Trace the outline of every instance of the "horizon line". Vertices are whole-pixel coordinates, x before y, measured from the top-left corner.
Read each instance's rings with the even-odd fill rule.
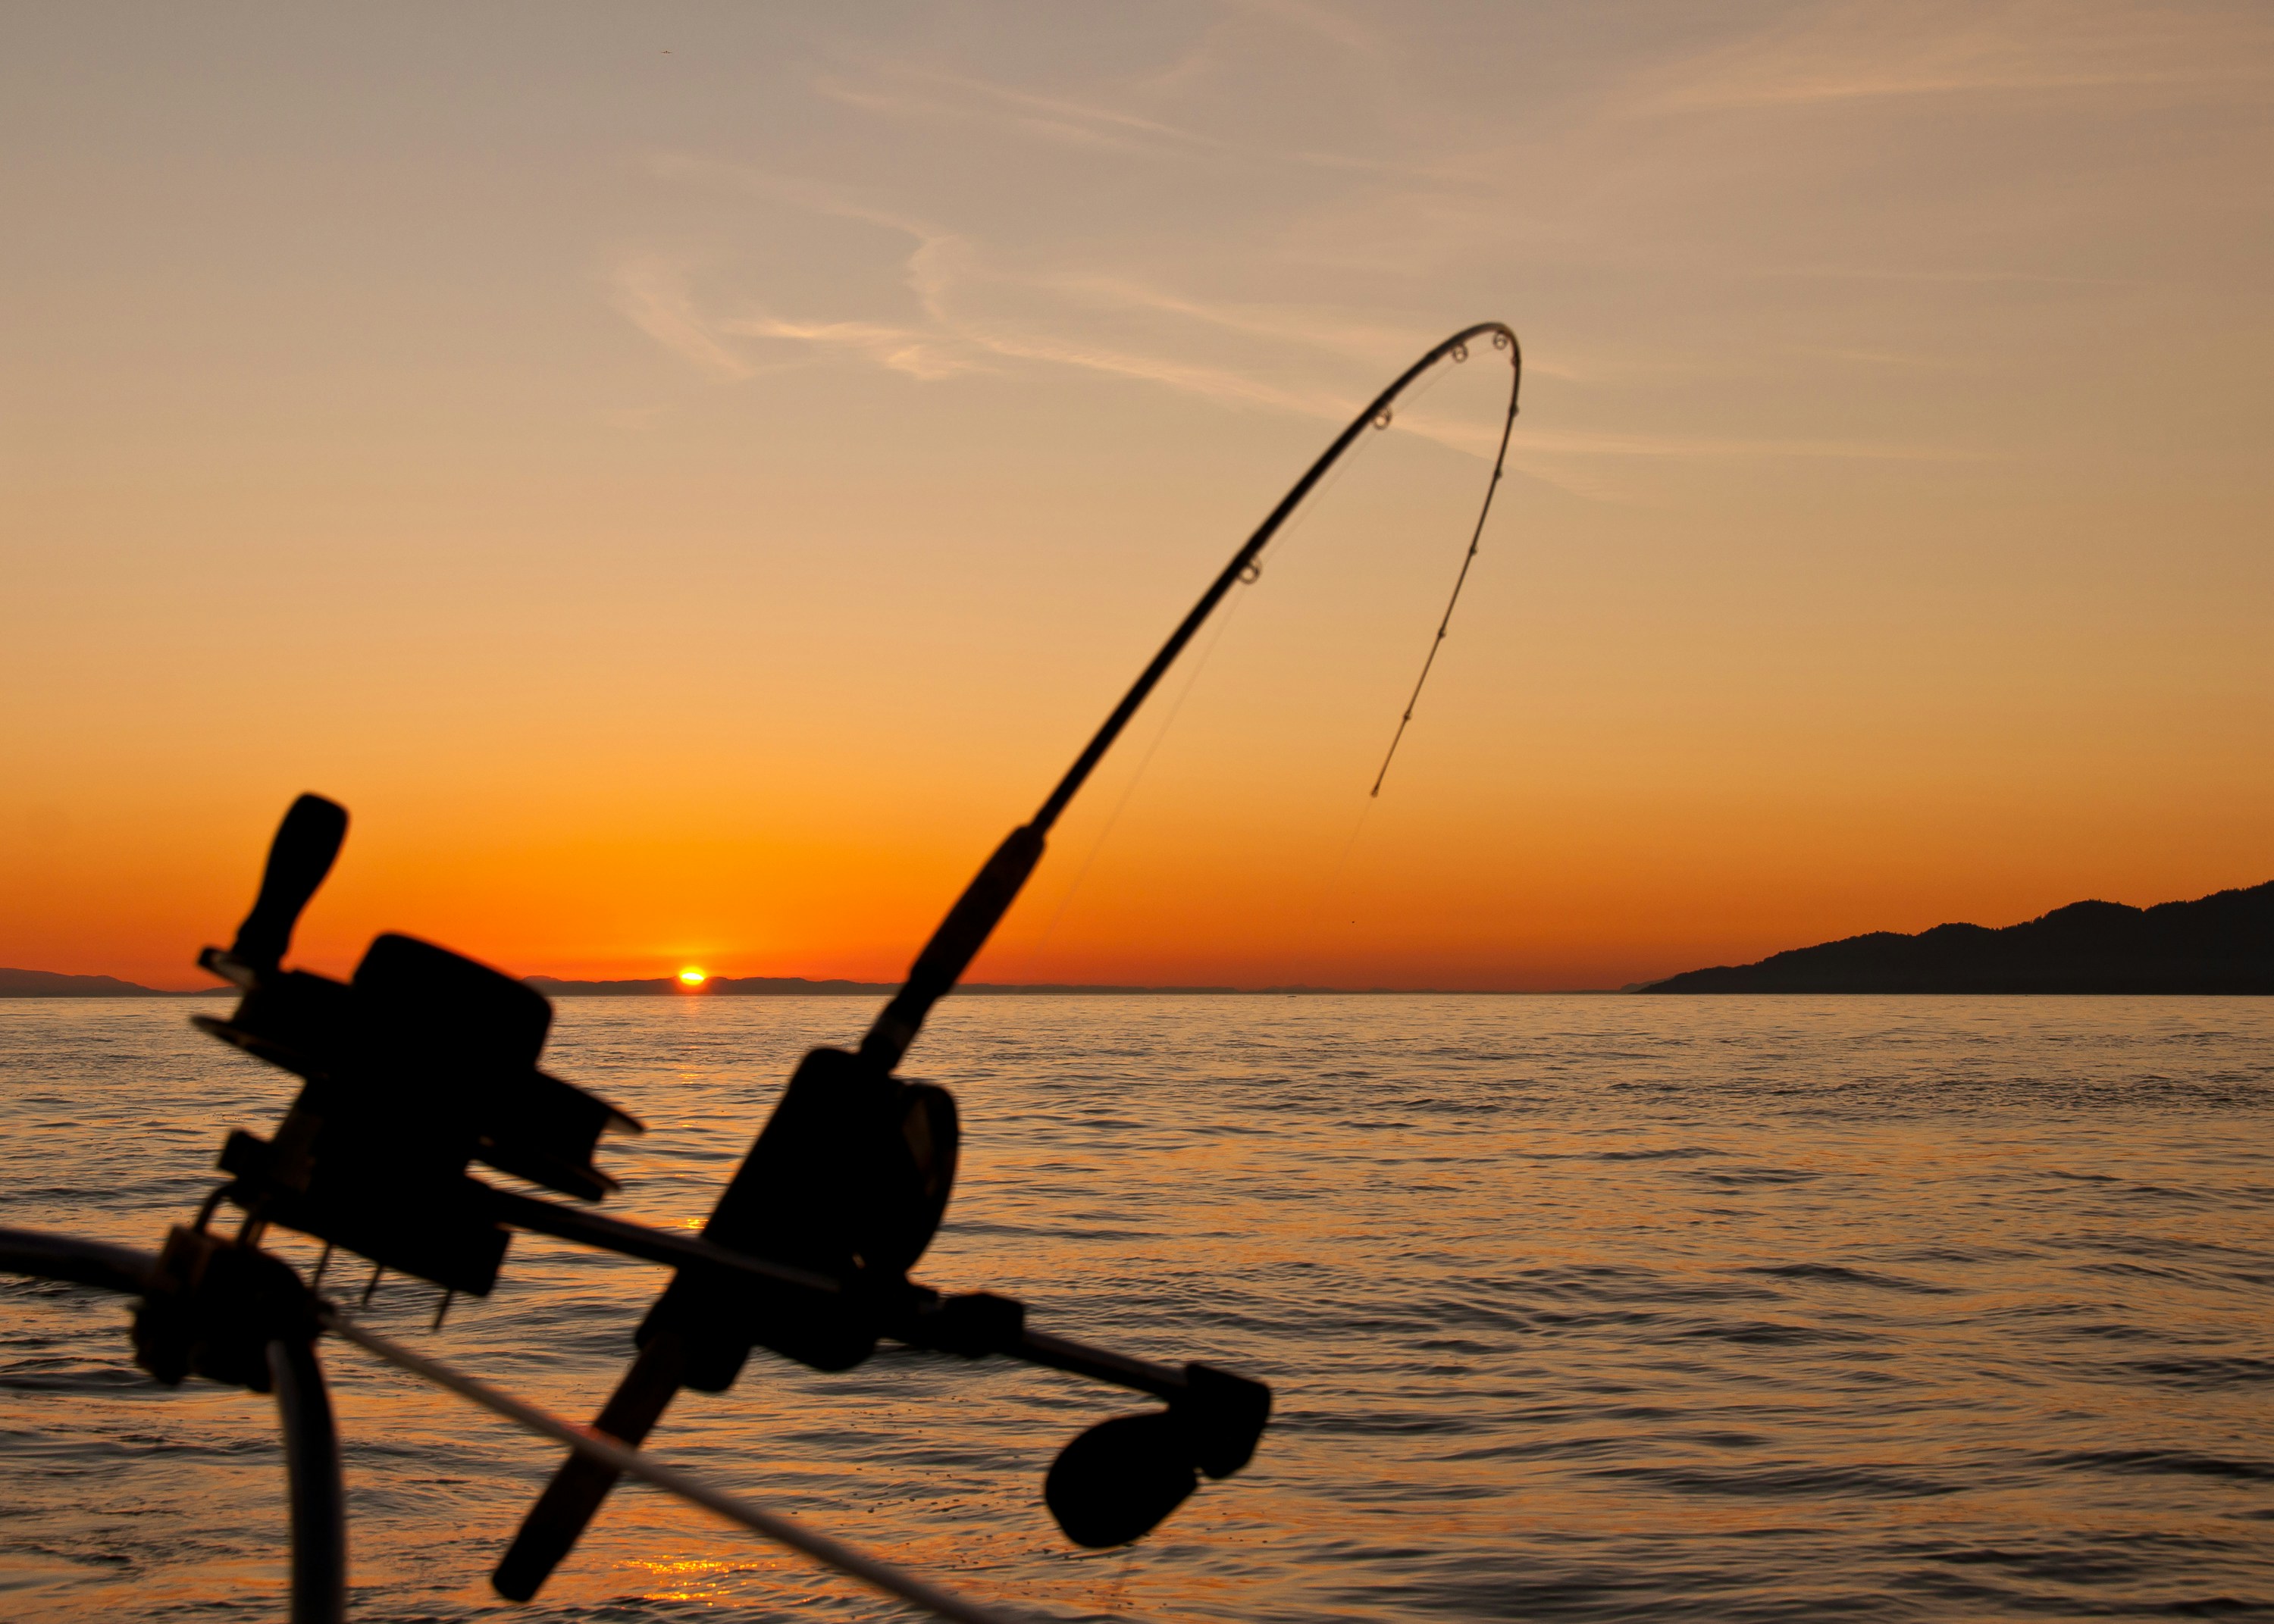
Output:
[[[953,992],[984,996],[1553,996],[1619,993],[1630,988],[1584,987],[1539,989],[1372,986],[1349,987],[1292,983],[1263,985],[972,981],[959,984]],[[890,996],[901,983],[797,976],[712,976],[697,986],[687,986],[675,976],[586,979],[531,974],[512,978],[549,996]],[[104,974],[64,973],[0,966],[0,998],[167,997],[238,995],[240,989],[226,982],[188,988],[154,987]],[[11,975],[57,983],[50,989],[9,988],[5,981]]]

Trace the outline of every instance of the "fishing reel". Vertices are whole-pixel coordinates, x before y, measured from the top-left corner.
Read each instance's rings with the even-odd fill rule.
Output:
[[[1126,1544],[1151,1531],[1208,1477],[1226,1477],[1247,1465],[1269,1416],[1271,1395],[1265,1384],[1199,1363],[1171,1369],[1030,1330],[1020,1302],[985,1292],[942,1297],[906,1276],[935,1235],[953,1184],[960,1132],[954,1101],[945,1090],[892,1074],[928,1006],[953,985],[1043,853],[1042,831],[1029,824],[1013,831],[959,899],[857,1052],[825,1048],[808,1053],[702,1232],[704,1245],[823,1281],[828,1291],[751,1280],[716,1266],[681,1267],[639,1327],[636,1356],[591,1426],[634,1447],[643,1443],[681,1388],[725,1392],[757,1345],[824,1371],[849,1369],[870,1356],[880,1337],[973,1358],[1002,1354],[1165,1398],[1165,1410],[1108,1420],[1087,1430],[1064,1449],[1044,1480],[1044,1503],[1073,1543],[1096,1549]],[[556,1472],[491,1576],[493,1587],[509,1600],[529,1601],[572,1550],[617,1480],[616,1470],[584,1455],[572,1455]]]
[[[679,1270],[635,1334],[637,1357],[594,1424],[601,1432],[638,1446],[682,1387],[716,1394],[729,1389],[758,1345],[820,1371],[844,1371],[864,1362],[884,1335],[916,1342],[913,1321],[929,1311],[941,1346],[974,1357],[1008,1350],[1023,1329],[1022,1305],[983,1294],[943,1301],[906,1276],[935,1236],[954,1184],[960,1127],[953,1095],[937,1086],[900,1079],[863,1055],[825,1047],[806,1054],[702,1232],[705,1244],[827,1282],[826,1292],[696,1267]],[[575,1455],[563,1463],[492,1575],[493,1586],[508,1599],[530,1600],[573,1547],[617,1480],[613,1468]]]
[[[347,982],[280,966],[298,916],[332,867],[346,832],[346,811],[320,796],[301,795],[276,832],[256,902],[228,950],[207,947],[198,962],[244,993],[230,1019],[192,1018],[200,1029],[300,1077],[303,1086],[270,1139],[232,1132],[219,1162],[233,1181],[215,1193],[245,1209],[251,1222],[280,1223],[451,1290],[486,1296],[493,1286],[510,1235],[495,1217],[494,1191],[466,1172],[474,1161],[569,1196],[598,1200],[619,1186],[591,1162],[602,1132],[643,1131],[629,1115],[538,1068],[553,1011],[535,990],[474,960],[403,935],[380,935]]]
[[[960,1127],[953,1097],[944,1088],[878,1074],[855,1054],[825,1047],[806,1055],[703,1232],[712,1244],[829,1277],[840,1286],[834,1297],[818,1301],[807,1293],[721,1290],[717,1283],[683,1271],[651,1308],[635,1339],[643,1348],[659,1334],[675,1334],[686,1344],[682,1385],[714,1394],[731,1387],[752,1348],[760,1345],[820,1371],[842,1371],[865,1361],[908,1295],[907,1274],[937,1233],[954,1182]]]

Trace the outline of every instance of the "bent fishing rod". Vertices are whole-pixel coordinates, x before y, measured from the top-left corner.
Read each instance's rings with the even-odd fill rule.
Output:
[[[1461,330],[1433,347],[1369,402],[1310,466],[1211,582],[1029,820],[1007,835],[953,906],[854,1053],[822,1048],[808,1055],[705,1228],[704,1238],[847,1277],[888,1282],[921,1255],[937,1228],[953,1180],[957,1130],[953,1099],[942,1089],[892,1077],[936,1003],[951,991],[1008,910],[1043,855],[1050,830],[1176,660],[1236,583],[1254,579],[1258,559],[1285,523],[1364,433],[1389,426],[1397,402],[1412,384],[1443,361],[1465,362],[1472,342],[1487,340],[1511,365],[1510,393],[1493,468],[1457,579],[1420,673],[1425,683],[1475,554],[1503,472],[1521,386],[1521,346],[1507,325],[1487,321]],[[1118,1545],[1148,1533],[1193,1487],[1193,1464],[1218,1478],[1246,1465],[1269,1412],[1269,1392],[1258,1382],[1226,1389],[1224,1373],[1193,1364],[1194,1380],[1216,1394],[1221,1412],[1205,1423],[1170,1415],[1121,1417],[1083,1434],[1059,1458],[1045,1485],[1045,1500],[1065,1532],[1082,1545]],[[593,1425],[636,1447],[684,1385],[717,1392],[730,1385],[755,1340],[820,1368],[863,1356],[865,1331],[855,1323],[814,1340],[810,1324],[786,1335],[734,1319],[700,1282],[681,1274],[642,1323],[639,1352]],[[561,1466],[492,1577],[501,1595],[528,1600],[573,1546],[615,1480],[605,1463],[574,1455]],[[845,1146],[922,1143],[919,1198],[900,1191],[899,1220],[880,1224],[843,1209],[834,1223],[814,1222],[858,1173],[842,1159]],[[1401,738],[1420,690],[1418,682],[1397,728]]]
[[[1246,1466],[1268,1422],[1272,1395],[1264,1383],[1199,1361],[1170,1366],[1029,1327],[1022,1303],[985,1291],[944,1296],[907,1276],[937,1230],[956,1174],[960,1123],[947,1089],[892,1075],[934,1004],[954,987],[1040,861],[1049,831],[1187,644],[1295,511],[1370,426],[1382,428],[1413,381],[1481,339],[1507,354],[1513,373],[1497,454],[1460,571],[1374,788],[1376,793],[1442,643],[1503,473],[1521,378],[1521,350],[1505,325],[1483,322],[1436,344],[1354,417],[1215,578],[1035,813],[1003,841],[949,911],[855,1050],[818,1049],[804,1056],[699,1236],[619,1219],[473,1177],[475,1162],[578,1201],[601,1200],[619,1187],[592,1160],[603,1132],[643,1131],[627,1113],[538,1068],[553,1007],[530,986],[450,951],[400,934],[378,936],[347,982],[282,965],[297,919],[334,865],[348,829],[345,809],[314,794],[296,801],[275,833],[256,899],[228,949],[207,948],[198,963],[243,993],[230,1018],[192,1017],[199,1028],[301,1079],[300,1090],[269,1138],[230,1132],[217,1163],[228,1177],[154,1259],[91,1243],[0,1230],[0,1267],[136,1294],[135,1360],[167,1386],[193,1375],[280,1396],[292,1485],[295,1624],[328,1624],[340,1616],[346,1567],[335,1438],[313,1341],[328,1331],[573,1447],[492,1575],[501,1595],[526,1601],[568,1554],[621,1474],[641,1476],[935,1613],[977,1624],[986,1611],[656,1463],[638,1447],[681,1388],[723,1393],[759,1346],[822,1372],[852,1369],[885,1339],[970,1359],[999,1355],[1146,1395],[1163,1407],[1094,1425],[1063,1448],[1044,1478],[1044,1504],[1073,1543],[1101,1549],[1142,1538],[1209,1477],[1224,1479]],[[372,1264],[365,1300],[388,1270],[478,1297],[492,1291],[515,1230],[540,1233],[670,1267],[673,1277],[636,1331],[637,1357],[591,1428],[571,1427],[358,1327],[318,1290],[335,1248]],[[308,1282],[261,1246],[272,1225],[321,1240],[324,1254]],[[224,1203],[245,1214],[233,1240],[208,1227]]]
[[[1465,361],[1470,342],[1488,336],[1495,348],[1506,350],[1511,365],[1511,387],[1492,472],[1457,583],[1389,749],[1394,754],[1447,629],[1503,473],[1521,387],[1521,350],[1512,329],[1489,321],[1466,328],[1434,346],[1373,400],[1310,466],[1216,577],[1140,675],[1028,823],[1012,831],[957,901],[915,961],[907,979],[862,1040],[861,1053],[866,1062],[887,1071],[905,1055],[932,1005],[951,990],[1013,902],[1043,853],[1046,835],[1167,672],[1235,584],[1253,578],[1255,562],[1290,516],[1367,430],[1388,428],[1397,402],[1408,387],[1443,360]],[[1387,755],[1371,792],[1377,794],[1389,763]]]

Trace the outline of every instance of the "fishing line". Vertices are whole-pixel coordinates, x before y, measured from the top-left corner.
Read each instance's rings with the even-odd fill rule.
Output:
[[[1199,656],[1194,665],[1089,850],[1050,921],[1029,951],[1036,953],[1048,944],[1133,798],[1238,612],[1242,598],[1234,598]],[[1307,497],[1290,523],[1273,538],[1268,549],[1252,560],[1240,584],[1256,585],[1266,562],[1281,557],[1374,440],[1370,437],[1359,440],[1352,454],[1337,462],[1328,477]],[[1434,369],[1412,394],[1409,405],[1419,404],[1449,373]],[[1377,417],[1374,427],[1387,431],[1395,420]],[[1356,839],[1355,831],[1342,856],[1344,861]]]
[[[1437,654],[1448,635],[1450,620],[1480,546],[1482,531],[1504,471],[1505,457],[1516,413],[1516,402],[1512,395],[1493,470],[1471,539],[1445,609],[1423,663],[1422,667],[1368,796],[1369,800],[1378,798],[1382,783],[1415,708]],[[1494,335],[1496,347],[1501,335]]]
[[[1234,598],[1198,656],[1193,668],[1089,849],[1049,923],[1030,951],[1038,953],[1048,944],[1148,771],[1150,765],[1236,616],[1244,596]]]
[[[1030,951],[1038,953],[1050,941],[1130,802],[1228,630],[1246,597],[1244,593],[1232,599],[1197,658],[1193,666],[1121,793],[1047,926]],[[1361,440],[1356,452],[1338,463],[1267,551],[1252,560],[1241,585],[1256,585],[1267,560],[1280,557],[1339,482],[1359,461],[1372,440]],[[1418,401],[1440,381],[1442,374],[1433,374],[1413,397]]]
[[[1326,888],[1322,891],[1318,912],[1321,917],[1324,917],[1326,904],[1334,900],[1335,891],[1347,873],[1351,857],[1359,838],[1377,797],[1370,794],[1360,801],[1358,815],[1352,824],[1351,832],[1329,872]]]
[[[1361,801],[1349,835],[1323,880],[1312,910],[1314,929],[1329,924],[1330,906],[1336,902],[1349,875],[1352,855],[1362,834],[1402,734],[1412,716],[1438,648],[1445,638],[1453,609],[1474,555],[1499,482],[1514,414],[1513,398],[1507,426],[1503,430],[1500,451],[1459,575],[1416,685],[1369,793]],[[1448,373],[1434,372],[1412,398],[1417,405]],[[1295,965],[1290,960],[1287,972],[1291,985],[1301,980]]]
[[[1353,451],[1337,463],[1329,476],[1307,499],[1286,527],[1254,561],[1253,567],[1258,575],[1266,559],[1280,556],[1311,518],[1323,507],[1326,498],[1376,441],[1374,436],[1359,440]],[[1433,371],[1412,394],[1416,403],[1441,383],[1445,374]],[[1393,424],[1376,419],[1374,426],[1377,432],[1388,429]]]

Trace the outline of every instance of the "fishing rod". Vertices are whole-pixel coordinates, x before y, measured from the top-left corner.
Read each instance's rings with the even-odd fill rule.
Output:
[[[501,1595],[526,1601],[570,1551],[620,1475],[640,1476],[940,1615],[979,1624],[986,1611],[660,1465],[638,1448],[679,1390],[726,1391],[758,1346],[825,1372],[856,1366],[884,1340],[968,1358],[1003,1356],[1148,1395],[1163,1407],[1094,1425],[1062,1449],[1044,1479],[1044,1503],[1069,1540],[1100,1549],[1142,1538],[1209,1477],[1231,1477],[1251,1460],[1272,1408],[1266,1384],[1199,1361],[1163,1365],[1033,1327],[1018,1300],[983,1291],[945,1296],[908,1277],[938,1228],[957,1169],[960,1120],[948,1090],[893,1075],[936,1002],[953,989],[1041,860],[1048,832],[1186,645],[1283,526],[1369,426],[1386,429],[1403,392],[1429,370],[1486,338],[1512,365],[1509,401],[1489,483],[1449,599],[1373,789],[1377,793],[1442,644],[1502,477],[1522,375],[1514,332],[1495,321],[1467,327],[1429,350],[1350,422],[1215,578],[1030,819],[1006,837],[953,906],[855,1050],[817,1049],[805,1056],[698,1237],[607,1216],[553,1198],[596,1202],[619,1187],[593,1161],[603,1134],[644,1131],[627,1112],[538,1068],[553,1008],[535,989],[472,959],[407,936],[380,935],[346,981],[282,966],[296,923],[342,850],[349,816],[335,802],[303,794],[278,826],[255,900],[229,948],[207,947],[198,962],[243,994],[229,1018],[192,1017],[199,1028],[301,1079],[299,1091],[268,1138],[232,1131],[217,1161],[227,1177],[154,1258],[92,1242],[0,1229],[0,1267],[136,1294],[135,1360],[169,1386],[194,1375],[278,1395],[285,1432],[294,1540],[294,1624],[332,1624],[343,1605],[345,1556],[336,1435],[313,1347],[320,1334],[336,1335],[572,1447],[492,1575]],[[365,1299],[388,1269],[426,1280],[454,1294],[488,1295],[516,1229],[541,1233],[672,1268],[673,1277],[635,1334],[638,1355],[591,1427],[573,1427],[357,1326],[318,1290],[335,1248],[372,1263]],[[272,1225],[321,1240],[323,1256],[308,1282],[260,1245]],[[476,1163],[527,1180],[547,1195],[501,1189],[469,1171]],[[224,1204],[244,1214],[233,1239],[209,1227]]]
[[[1465,362],[1472,342],[1487,339],[1511,364],[1510,389],[1492,474],[1453,595],[1457,601],[1503,472],[1521,386],[1521,347],[1510,327],[1489,321],[1465,328],[1433,347],[1371,401],[1315,460],[1211,582],[1030,818],[1005,838],[949,910],[854,1052],[822,1048],[809,1052],[704,1227],[704,1238],[856,1281],[890,1282],[915,1262],[935,1233],[953,1184],[959,1132],[953,1101],[945,1090],[892,1077],[936,1003],[952,989],[1013,902],[1043,853],[1050,830],[1194,635],[1299,507],[1364,432],[1389,426],[1398,397],[1441,361]],[[1085,1546],[1122,1545],[1147,1534],[1195,1487],[1194,1467],[1221,1478],[1246,1465],[1269,1412],[1269,1392],[1258,1382],[1231,1388],[1209,1366],[1189,1365],[1221,1394],[1218,1413],[1201,1417],[1199,1404],[1108,1422],[1083,1434],[1060,1455],[1045,1483],[1045,1501],[1064,1532]],[[699,1279],[681,1274],[651,1310],[637,1335],[640,1351],[592,1425],[634,1446],[643,1441],[683,1386],[723,1392],[757,1343],[823,1370],[848,1367],[865,1357],[876,1336],[855,1314],[792,1325],[750,1313],[749,1297],[726,1302]],[[615,1481],[606,1463],[575,1455],[562,1464],[492,1576],[494,1588],[510,1599],[529,1600],[573,1547]],[[1449,601],[1427,658],[1432,664],[1453,610]],[[1397,732],[1400,738],[1420,692],[1418,683]]]

